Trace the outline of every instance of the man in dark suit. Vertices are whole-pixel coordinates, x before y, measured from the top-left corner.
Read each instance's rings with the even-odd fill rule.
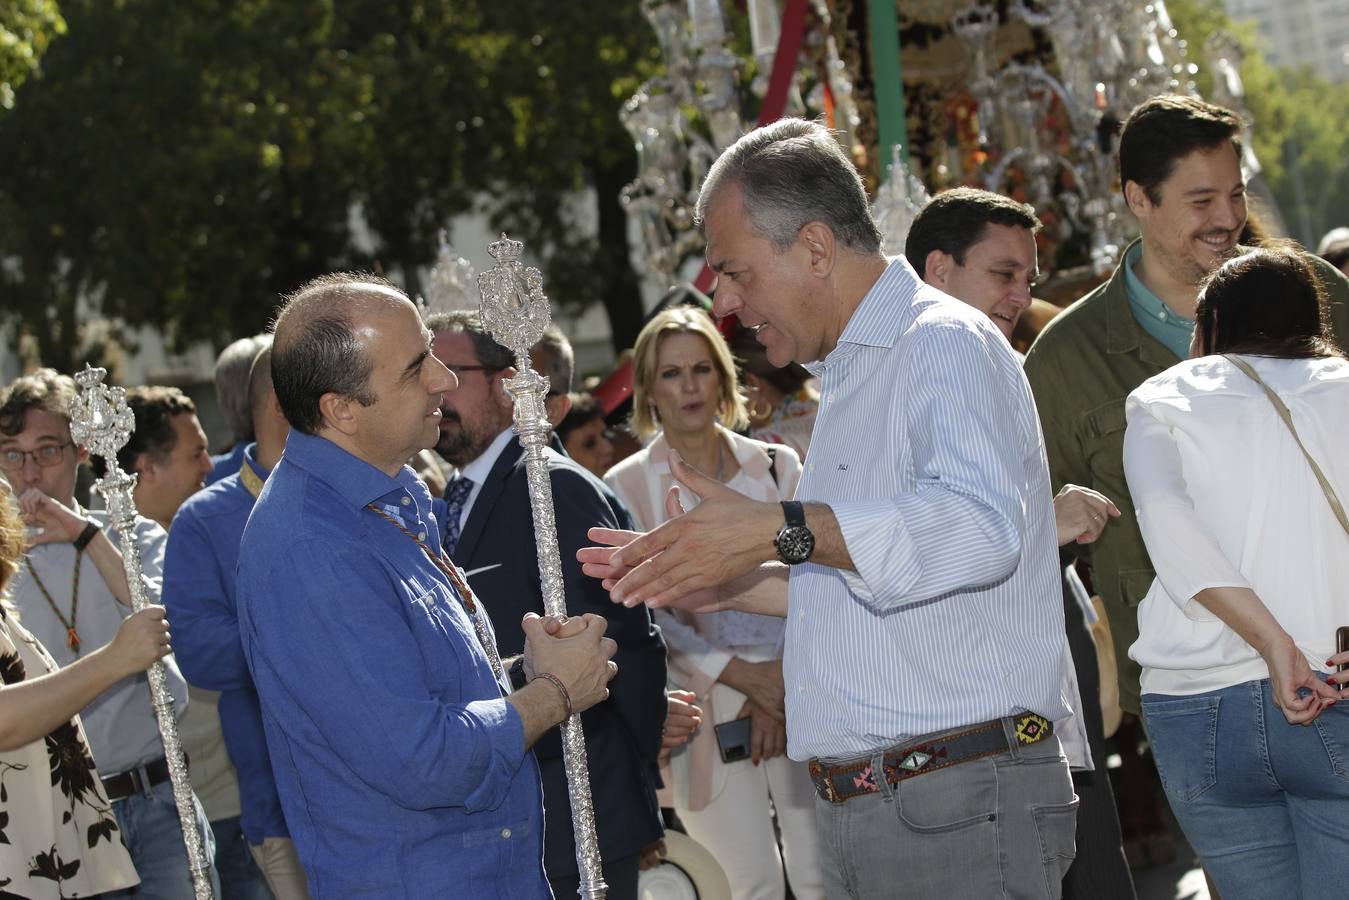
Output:
[[[661,838],[662,832],[655,792],[657,757],[666,710],[664,641],[645,608],[617,609],[596,580],[583,576],[575,551],[590,543],[585,533],[589,527],[632,528],[629,514],[603,483],[562,453],[549,447],[548,456],[568,611],[572,616],[594,611],[608,618],[607,636],[617,641],[619,674],[610,685],[610,698],[583,716],[600,849],[610,898],[636,898],[641,851]],[[445,492],[444,545],[490,613],[503,658],[519,653],[525,644],[520,622],[526,611],[544,612],[523,449],[512,433],[512,403],[501,382],[514,373],[512,355],[484,332],[476,313],[456,312],[431,317],[427,324],[434,335],[433,354],[459,377],[460,389],[444,396],[437,451],[460,470]],[[557,897],[575,896],[579,880],[560,737],[556,730],[535,744],[545,796],[545,869]],[[570,388],[570,347],[555,329],[549,334],[542,372],[550,377],[550,414]]]

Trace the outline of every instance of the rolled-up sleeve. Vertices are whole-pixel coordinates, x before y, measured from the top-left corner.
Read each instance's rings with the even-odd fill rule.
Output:
[[[909,397],[897,398],[910,444],[915,487],[891,497],[859,502],[837,501],[830,503],[856,571],[840,570],[852,594],[869,609],[883,611],[998,582],[1012,573],[1021,555],[1020,523],[1027,503],[1019,473],[1023,467],[1010,373],[999,369],[981,333],[957,325],[928,327],[913,339],[902,364],[909,370],[898,382],[910,387]]]

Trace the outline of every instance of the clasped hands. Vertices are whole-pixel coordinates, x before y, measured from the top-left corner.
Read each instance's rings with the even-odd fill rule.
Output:
[[[547,673],[558,679],[565,688],[572,712],[579,713],[607,699],[609,694],[608,685],[617,673],[617,664],[611,660],[617,649],[615,641],[605,636],[607,622],[603,617],[590,613],[575,617],[540,616],[533,612],[524,617],[522,625],[526,640],[524,651],[525,674],[531,679],[540,673]]]

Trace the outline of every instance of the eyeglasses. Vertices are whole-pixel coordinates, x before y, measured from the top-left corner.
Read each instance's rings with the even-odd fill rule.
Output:
[[[31,451],[27,451],[12,449],[0,451],[0,467],[10,471],[20,471],[24,466],[26,458],[30,456],[39,467],[51,467],[59,464],[62,460],[65,448],[74,446],[74,442],[67,442],[62,444],[46,445]]]

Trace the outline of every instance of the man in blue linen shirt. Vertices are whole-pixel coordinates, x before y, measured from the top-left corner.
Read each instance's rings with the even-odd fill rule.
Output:
[[[243,529],[263,484],[282,454],[289,429],[271,387],[269,338],[255,360],[250,379],[249,396],[255,441],[245,448],[241,470],[188,498],[175,517],[165,553],[164,596],[173,616],[175,645],[182,670],[192,686],[220,692],[218,708],[226,748],[237,775],[241,805],[240,825],[254,860],[277,900],[306,898],[305,877],[289,835],[268,756],[258,695],[243,655],[236,602],[236,572]]]
[[[611,578],[636,565],[612,590],[615,601],[663,604],[723,583],[775,558],[791,565],[784,667],[790,757],[809,761],[818,789],[817,818],[830,897],[1058,897],[1063,874],[1072,859],[1075,801],[1066,758],[1046,722],[1069,714],[1058,687],[1064,628],[1057,567],[1056,533],[1043,440],[1028,386],[1010,346],[986,315],[922,283],[906,260],[884,258],[859,176],[832,136],[819,125],[786,119],[752,132],[722,154],[703,185],[698,204],[709,266],[720,274],[714,312],[737,315],[753,329],[774,365],[805,361],[821,379],[821,405],[797,496],[806,506],[754,502],[671,459],[677,477],[703,498],[699,506],[612,554],[582,551],[591,571]]]
[[[528,748],[550,727],[604,699],[615,668],[603,618],[593,615],[562,623],[526,616],[525,670],[533,679],[513,694],[498,667],[489,623],[474,600],[456,589],[462,578],[427,539],[439,534],[428,489],[404,462],[436,442],[442,394],[456,386],[455,378],[430,352],[431,337],[406,295],[373,276],[333,275],[311,281],[290,298],[277,321],[271,362],[275,391],[292,429],[282,459],[267,481],[243,534],[238,575],[240,629],[244,653],[259,693],[270,754],[285,816],[315,896],[550,898],[542,864],[542,811],[538,768]]]

